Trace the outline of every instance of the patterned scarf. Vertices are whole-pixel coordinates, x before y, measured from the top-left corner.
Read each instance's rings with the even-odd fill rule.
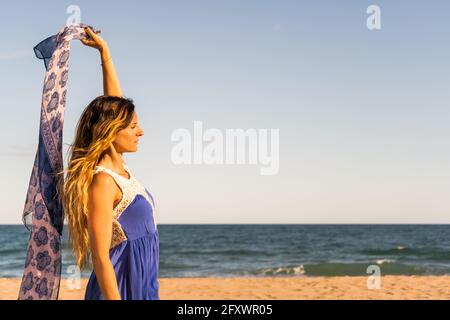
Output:
[[[62,142],[64,114],[67,88],[70,41],[74,39],[87,38],[84,28],[88,25],[79,24],[63,27],[59,33],[44,40],[33,48],[38,59],[43,59],[46,68],[41,107],[39,139],[38,149],[35,158],[25,202],[22,219],[30,234],[24,270],[18,299],[58,299],[61,273],[61,240],[64,218],[62,203],[60,196],[64,180],[63,171]]]

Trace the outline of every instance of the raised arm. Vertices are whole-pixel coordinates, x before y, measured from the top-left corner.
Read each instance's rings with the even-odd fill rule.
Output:
[[[98,49],[100,54],[102,67],[104,95],[122,97],[122,93],[117,73],[115,69],[108,45],[104,39],[90,29],[91,28],[86,27],[85,29],[86,33],[90,36],[90,39],[80,39],[81,42],[86,45]]]

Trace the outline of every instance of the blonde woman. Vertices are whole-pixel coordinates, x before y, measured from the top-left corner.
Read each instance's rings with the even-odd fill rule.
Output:
[[[155,216],[155,207],[153,198],[148,190],[138,182],[124,162],[123,154],[127,152],[136,152],[139,138],[143,135],[132,100],[123,98],[118,78],[106,42],[90,29],[86,28],[89,39],[81,39],[84,45],[98,49],[102,62],[104,95],[93,100],[83,112],[77,126],[74,142],[70,150],[70,156],[64,188],[63,197],[64,208],[69,224],[69,239],[78,265],[82,270],[89,266],[92,259],[93,269],[86,288],[85,299],[92,300],[110,300],[127,299],[158,300],[159,242],[159,236]]]

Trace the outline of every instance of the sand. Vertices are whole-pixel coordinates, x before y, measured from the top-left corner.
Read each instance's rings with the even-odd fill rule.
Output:
[[[272,300],[283,299],[293,300],[314,299],[336,299],[340,300],[365,299],[450,299],[450,276],[381,276],[380,288],[368,288],[368,277],[283,277],[261,278],[160,278],[160,300],[203,299],[207,300],[250,299],[268,299]],[[79,289],[69,287],[70,283],[64,278],[61,283],[60,299],[67,300],[74,300],[83,299],[87,279],[81,279]],[[0,278],[0,299],[17,299],[20,282],[19,278]]]

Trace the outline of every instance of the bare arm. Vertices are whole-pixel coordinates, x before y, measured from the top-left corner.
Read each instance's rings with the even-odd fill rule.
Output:
[[[92,255],[94,271],[99,283],[99,285],[105,300],[121,300],[116,277],[109,255],[109,251],[112,237],[112,217],[114,197],[114,181],[112,177],[105,173],[100,172],[94,176],[93,181],[89,188],[88,215],[88,227],[89,243]]]
[[[101,53],[103,79],[104,95],[115,96],[122,97],[122,93],[117,73],[116,72],[108,47],[105,47]]]
[[[114,64],[112,60],[109,48],[105,40],[103,39],[89,28],[88,27],[84,29],[90,37],[88,40],[80,39],[81,42],[86,45],[92,47],[97,48],[99,51],[102,63],[103,85],[104,91],[104,95],[122,97],[122,93],[117,73],[115,69]]]

